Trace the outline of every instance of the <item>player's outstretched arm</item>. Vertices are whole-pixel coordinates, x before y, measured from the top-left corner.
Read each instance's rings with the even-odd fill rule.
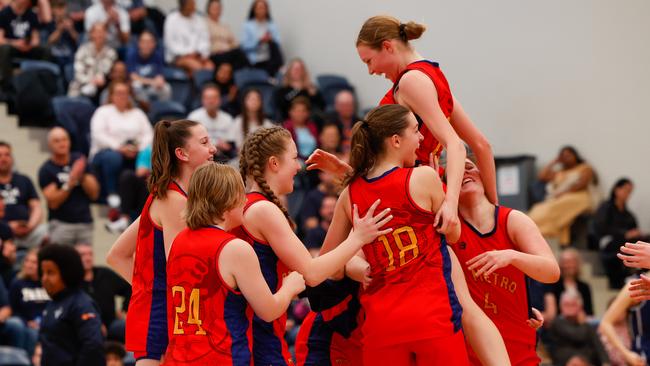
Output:
[[[488,276],[497,269],[512,265],[533,279],[543,283],[553,283],[558,281],[560,277],[560,269],[553,253],[535,223],[525,214],[514,209],[508,216],[507,227],[508,235],[515,245],[517,249],[496,250],[484,252],[466,262],[469,270],[474,271],[476,276]]]
[[[262,274],[258,259],[252,247],[247,243],[239,239],[235,239],[224,246],[219,257],[219,268],[222,278],[231,288],[239,289],[258,316],[266,322],[270,322],[278,318],[287,311],[291,301],[296,295],[305,289],[305,283],[302,275],[296,272],[292,272],[283,279],[283,285],[276,293],[272,294]]]
[[[460,263],[452,249],[448,247],[452,263],[452,278],[456,294],[463,309],[462,322],[465,335],[467,341],[484,366],[504,366],[511,365],[506,348],[500,333],[494,324],[480,308],[476,304],[471,297],[465,279]]]
[[[391,229],[380,230],[392,217],[388,208],[375,215],[375,210],[379,203],[379,200],[368,211],[364,217],[359,217],[356,213],[352,220],[354,228],[340,245],[329,253],[313,259],[304,245],[292,230],[279,208],[270,202],[261,202],[250,207],[245,215],[244,223],[251,223],[247,227],[255,226],[272,248],[274,252],[287,267],[301,273],[309,286],[315,286],[341,270],[347,262],[364,245],[374,240],[377,236],[389,233]]]
[[[132,281],[134,262],[134,254],[135,254],[140,217],[138,217],[118,238],[110,249],[107,255],[106,260],[110,267],[130,284]]]

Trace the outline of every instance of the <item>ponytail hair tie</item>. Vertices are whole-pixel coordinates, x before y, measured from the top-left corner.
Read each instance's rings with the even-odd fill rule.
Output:
[[[406,24],[402,23],[400,23],[399,28],[399,35],[400,39],[404,41],[404,42],[408,42],[408,39],[406,31]]]

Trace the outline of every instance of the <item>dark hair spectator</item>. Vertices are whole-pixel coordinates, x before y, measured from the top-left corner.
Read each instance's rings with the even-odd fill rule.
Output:
[[[0,195],[4,197],[5,211],[3,221],[10,226],[14,236],[16,245],[20,248],[31,248],[40,246],[45,239],[47,232],[46,225],[42,223],[43,215],[41,203],[31,180],[26,176],[13,171],[14,163],[11,147],[8,143],[0,142]]]
[[[90,297],[80,288],[84,277],[84,271],[79,254],[73,247],[54,244],[43,247],[39,252],[38,257],[39,274],[43,286],[52,300],[47,305],[43,315],[39,340],[42,347],[42,358],[49,364],[57,365],[61,364],[94,365],[101,366],[105,365],[105,357],[103,351],[103,338],[101,332],[101,321],[98,310]]]
[[[93,0],[64,0],[67,4],[68,10],[70,17],[73,21],[77,32],[84,32],[84,25],[85,11],[93,4]]]
[[[283,63],[283,58],[280,46],[280,39],[278,30],[276,25],[272,19],[268,2],[265,0],[253,0],[249,13],[248,19],[244,24],[243,35],[241,38],[241,47],[247,57],[249,62],[253,67],[262,69],[268,72],[271,76],[275,75]]]
[[[107,341],[104,345],[104,351],[106,358],[106,366],[124,366],[124,358],[126,355],[125,347],[121,343],[113,341]]]
[[[166,82],[163,76],[163,70],[164,62],[161,49],[157,45],[156,35],[146,30],[140,33],[137,44],[132,45],[127,52],[126,64],[135,96],[136,100],[148,103],[154,100],[168,100],[171,96],[171,89],[170,84]]]
[[[49,213],[48,223],[49,239],[51,243],[74,245],[81,242],[92,243],[93,229],[93,220],[90,208],[90,203],[98,198],[100,189],[98,181],[91,173],[85,157],[79,153],[70,153],[70,139],[68,134],[62,127],[54,127],[48,134],[47,138],[50,157],[41,167],[38,174],[40,187],[47,202]]]
[[[275,126],[265,115],[264,110],[263,96],[259,90],[254,88],[248,88],[241,97],[241,114],[235,118],[234,122],[235,126],[236,136],[235,144],[238,150],[243,146],[243,142],[247,135],[263,127],[268,128]]]
[[[287,118],[291,103],[298,97],[305,97],[310,101],[311,107],[316,109],[316,111],[322,111],[325,105],[325,102],[320,92],[312,81],[304,61],[298,58],[294,58],[287,64],[281,86],[277,88],[274,94],[275,103],[279,111],[281,118]]]
[[[226,62],[230,64],[236,69],[243,67],[248,65],[248,61],[245,55],[240,48],[237,40],[229,25],[225,24],[221,19],[223,8],[223,4],[221,0],[209,0],[206,5],[207,24],[210,38],[210,57],[214,64],[217,65]]]
[[[147,27],[147,21],[148,11],[143,0],[117,0],[118,5],[119,5],[128,12],[129,17],[131,34],[138,35],[142,33]]]
[[[240,113],[240,105],[238,95],[239,90],[238,89],[234,82],[234,72],[232,64],[224,62],[217,66],[214,76],[214,83],[219,88],[222,101],[221,109],[227,112],[234,117]]]
[[[294,99],[291,104],[289,111],[289,117],[283,124],[286,129],[291,133],[292,137],[296,144],[298,151],[298,156],[305,161],[313,151],[319,146],[318,139],[318,132],[316,124],[310,118],[311,107],[308,98],[300,96]]]
[[[73,63],[76,50],[78,46],[80,35],[75,28],[73,19],[71,17],[66,1],[62,0],[52,0],[52,7],[53,21],[50,25],[50,33],[47,42],[53,58],[59,66],[63,69],[65,65]]]
[[[214,69],[214,64],[209,60],[210,48],[208,29],[206,21],[203,17],[196,13],[196,7],[195,0],[179,0],[179,8],[167,16],[164,27],[164,42],[166,54],[165,56],[167,63],[171,64],[184,69],[190,74],[199,69]]]

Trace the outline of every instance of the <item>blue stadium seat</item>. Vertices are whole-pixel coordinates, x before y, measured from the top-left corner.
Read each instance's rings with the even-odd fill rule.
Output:
[[[234,74],[234,81],[236,85],[240,90],[252,84],[260,84],[269,83],[270,75],[265,71],[260,69],[250,68],[242,68],[244,69],[237,70]]]
[[[215,71],[211,70],[198,70],[193,73],[194,84],[195,88],[197,91],[201,91],[202,88],[205,83],[213,81]]]
[[[61,95],[65,94],[64,81],[62,77],[60,67],[56,64],[48,61],[36,60],[31,60],[27,59],[20,61],[20,71],[35,70],[47,70],[53,73],[57,79],[57,95]]]
[[[168,67],[163,68],[163,75],[165,79],[170,85],[172,89],[172,100],[185,106],[187,106],[190,101],[192,94],[192,84],[186,73],[181,68]]]
[[[86,97],[76,97],[58,96],[52,99],[52,105],[56,121],[56,125],[63,127],[67,131],[70,136],[71,142],[71,150],[80,152],[88,157],[90,145],[90,122],[96,108],[94,104]]]
[[[345,77],[337,75],[329,74],[324,74],[317,76],[316,80],[319,86],[319,89],[325,101],[326,105],[326,110],[333,107],[334,101],[336,94],[342,90],[348,90],[354,92],[354,88],[348,81]]]
[[[187,116],[187,112],[185,106],[177,102],[173,101],[155,101],[151,103],[149,114],[149,118],[152,124],[154,124],[164,119],[172,119],[172,120],[185,118]]]
[[[31,364],[29,357],[26,351],[21,349],[12,347],[4,346],[0,346],[0,366],[30,366]]]

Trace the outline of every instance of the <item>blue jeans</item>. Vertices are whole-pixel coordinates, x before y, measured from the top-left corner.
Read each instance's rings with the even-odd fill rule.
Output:
[[[3,324],[0,324],[0,336],[2,339],[2,344],[3,344],[27,350],[25,340],[26,342],[26,327],[21,319],[17,317],[12,316],[6,320]]]
[[[93,166],[98,175],[98,178],[101,186],[102,196],[103,197],[110,194],[117,194],[117,186],[119,174],[122,169],[124,159],[121,153],[115,150],[105,149],[98,152],[94,157],[92,163]]]

